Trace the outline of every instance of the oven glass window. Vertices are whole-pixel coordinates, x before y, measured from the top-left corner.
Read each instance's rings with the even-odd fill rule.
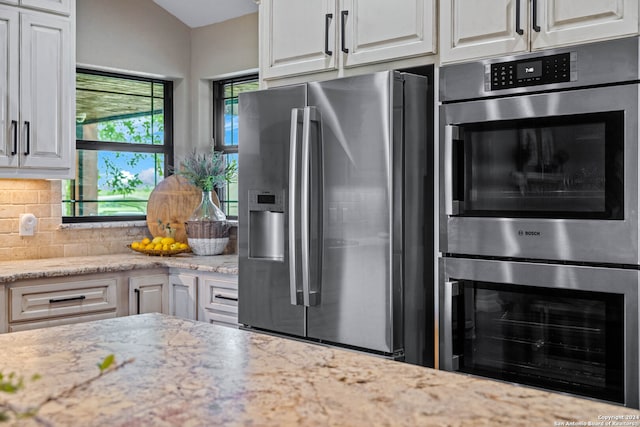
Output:
[[[624,296],[617,294],[464,281],[453,308],[454,354],[458,354],[460,371],[479,375],[622,403],[624,399],[623,384],[624,343],[623,330]]]
[[[454,183],[455,199],[460,201],[460,211],[462,216],[491,216],[510,217],[623,219],[623,155],[623,112],[612,112],[466,124],[461,126],[463,139],[454,142]]]

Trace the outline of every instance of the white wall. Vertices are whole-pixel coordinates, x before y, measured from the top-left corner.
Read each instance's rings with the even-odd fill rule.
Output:
[[[258,70],[258,13],[251,14],[217,24],[191,29],[150,0],[77,0],[77,46],[76,59],[79,66],[91,68],[133,73],[174,80],[174,138],[176,162],[194,148],[201,150],[209,147],[212,122],[210,79]]]
[[[77,0],[76,36],[77,40],[76,59],[78,66],[152,76],[174,81],[174,142],[178,150],[190,139],[188,78],[190,73],[190,28],[150,0]]]
[[[211,80],[214,79],[244,74],[258,71],[258,14],[254,13],[220,23],[198,28],[192,29],[191,82],[191,119],[193,144],[196,149],[201,150],[208,149],[212,142],[212,125]]]

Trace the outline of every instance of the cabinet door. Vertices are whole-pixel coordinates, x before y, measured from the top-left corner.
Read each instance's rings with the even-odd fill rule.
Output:
[[[490,2],[473,0],[445,0],[440,2],[440,57],[441,63],[445,63],[510,53],[524,52],[528,50],[528,36],[529,32],[527,0],[494,0]],[[522,30],[520,35],[518,30]]]
[[[5,285],[0,285],[0,333],[4,333],[7,332],[8,316]]]
[[[65,14],[70,14],[71,10],[72,1],[76,0],[21,0],[20,3],[22,6],[54,12]]]
[[[261,73],[263,79],[335,69],[337,65],[336,58],[336,24],[338,18],[336,14],[336,0],[263,0],[260,6]]]
[[[190,274],[179,273],[177,274],[170,274],[169,281],[170,292],[169,296],[170,314],[179,317],[187,319],[196,320],[197,316],[197,276]]]
[[[343,66],[347,67],[376,62],[399,59],[435,52],[435,45],[437,25],[434,20],[435,0],[343,0],[343,5],[339,18],[339,26],[345,28],[339,43],[343,57]],[[344,42],[348,53],[341,49]]]
[[[73,67],[70,36],[70,20],[66,18],[34,12],[21,13],[20,70],[20,98],[21,120],[19,128],[22,142],[20,149],[21,167],[30,168],[52,168],[71,169],[71,129],[73,124],[70,112],[74,101],[73,88]]]
[[[539,49],[556,46],[572,44],[611,38],[638,33],[638,0],[537,0],[537,20],[540,27],[540,32],[532,32],[531,39],[532,49]]]
[[[129,312],[132,316],[134,314],[151,313],[155,312],[169,314],[169,307],[168,276],[165,274],[157,274],[148,276],[132,277],[129,280]]]
[[[13,8],[0,6],[0,115],[0,167],[17,167],[18,156],[14,154],[17,150],[18,104],[18,95],[19,85],[18,81],[19,63],[18,54],[19,50],[18,37],[19,16],[17,11]]]

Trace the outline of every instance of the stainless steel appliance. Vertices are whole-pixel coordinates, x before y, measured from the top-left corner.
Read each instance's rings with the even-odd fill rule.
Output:
[[[638,169],[638,111],[640,71],[639,39],[635,37],[442,67],[440,78],[440,233],[439,288],[439,367],[639,407],[639,369],[638,291],[640,284]]]
[[[432,160],[428,99],[434,100],[428,77],[390,71],[329,81],[304,84],[240,94],[239,191],[239,320],[245,327],[355,348],[419,364],[433,365],[433,253],[428,234],[433,226],[424,226],[431,216],[430,202],[433,170],[427,166]]]
[[[440,259],[440,309],[441,327],[439,368],[452,370],[604,400],[638,408],[639,373],[638,368],[638,306],[639,270],[631,269],[447,257]]]
[[[440,196],[440,246],[442,252],[475,255],[638,265],[640,260],[638,245],[638,81],[640,77],[638,37],[610,41],[444,67],[441,72],[440,98],[442,102],[440,117],[441,184],[445,187]]]

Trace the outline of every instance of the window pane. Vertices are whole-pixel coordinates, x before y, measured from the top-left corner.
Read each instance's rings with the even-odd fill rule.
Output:
[[[238,213],[238,174],[236,173],[233,179],[227,181],[226,185],[223,191],[222,204],[222,208],[227,216],[237,217]],[[238,153],[224,155],[227,162],[235,162],[236,166],[238,165]]]
[[[164,113],[163,85],[153,82],[135,80],[117,77],[77,73],[76,80],[76,112],[77,138],[85,140],[113,142],[121,142],[145,144],[158,144],[155,140],[156,134],[164,131],[163,122],[157,117],[163,117]]]
[[[138,153],[111,151],[77,150],[77,176],[75,181],[66,181],[63,185],[63,216],[111,216],[146,215],[146,208],[148,197],[155,186],[164,176],[163,166],[164,162],[164,155],[157,153]]]
[[[237,98],[225,100],[224,128],[224,145],[229,145],[233,146],[237,145],[238,141],[238,126],[237,103],[238,102]]]

